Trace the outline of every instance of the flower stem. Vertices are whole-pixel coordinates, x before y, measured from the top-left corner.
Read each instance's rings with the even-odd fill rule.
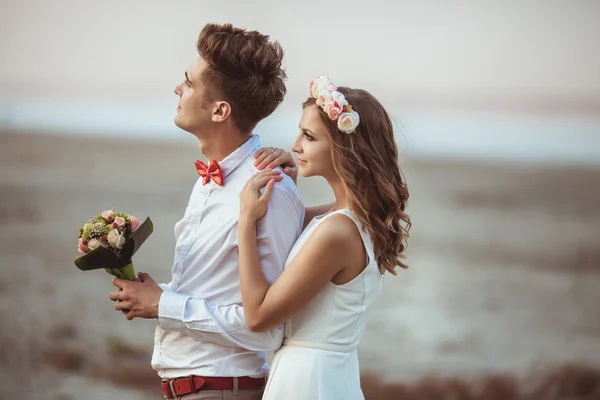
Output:
[[[133,281],[136,279],[134,268],[132,263],[129,264],[121,268],[105,268],[106,272],[118,278]]]

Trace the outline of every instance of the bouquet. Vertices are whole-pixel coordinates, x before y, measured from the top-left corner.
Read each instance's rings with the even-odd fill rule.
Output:
[[[80,270],[85,271],[99,269],[104,269],[110,274],[116,277],[133,281],[136,277],[132,262],[132,257],[154,230],[152,222],[148,217],[142,224],[137,217],[121,212],[117,212],[111,209],[103,212],[93,217],[79,229],[78,242],[78,251],[84,255],[75,259],[75,264]]]

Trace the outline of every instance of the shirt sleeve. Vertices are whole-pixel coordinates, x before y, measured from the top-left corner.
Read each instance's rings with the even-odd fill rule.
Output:
[[[242,304],[220,305],[212,305],[201,299],[191,297],[165,290],[159,300],[158,323],[164,330],[175,330],[203,341],[207,341],[227,346],[241,347],[254,351],[277,350],[283,341],[283,325],[265,332],[251,332],[246,325]],[[284,186],[279,189],[276,185],[272,195],[266,215],[257,223],[257,236],[261,267],[268,282],[272,284],[283,271],[287,257],[302,229],[304,216],[304,208],[295,192],[295,187]]]

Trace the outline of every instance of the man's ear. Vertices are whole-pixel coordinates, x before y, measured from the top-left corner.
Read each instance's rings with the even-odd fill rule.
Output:
[[[231,106],[228,102],[224,101],[215,102],[215,106],[213,110],[212,117],[213,122],[217,123],[226,121],[231,115],[232,110]]]

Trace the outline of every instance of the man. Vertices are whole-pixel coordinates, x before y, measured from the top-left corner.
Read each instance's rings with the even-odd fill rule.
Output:
[[[185,73],[185,79],[174,91],[180,97],[175,122],[178,127],[193,134],[198,140],[200,151],[210,162],[208,166],[198,161],[196,165],[200,177],[194,187],[183,219],[175,225],[176,244],[171,283],[158,286],[149,275],[141,273],[136,283],[115,279],[114,283],[119,289],[108,296],[115,302],[115,309],[123,311],[129,320],[138,317],[158,320],[152,366],[163,380],[163,390],[167,398],[196,399],[261,399],[266,380],[267,369],[264,351],[277,349],[282,343],[283,331],[280,327],[264,333],[250,332],[245,323],[238,278],[237,223],[239,213],[239,193],[246,182],[257,170],[253,155],[261,147],[260,140],[252,131],[259,121],[271,114],[282,101],[286,92],[282,64],[283,52],[278,42],[270,42],[268,36],[226,25],[207,24],[202,30],[197,43],[199,55]],[[288,254],[301,231],[304,217],[304,209],[293,181],[282,173],[283,178],[275,187],[266,216],[258,223],[257,232],[262,268],[271,283],[281,274]]]

